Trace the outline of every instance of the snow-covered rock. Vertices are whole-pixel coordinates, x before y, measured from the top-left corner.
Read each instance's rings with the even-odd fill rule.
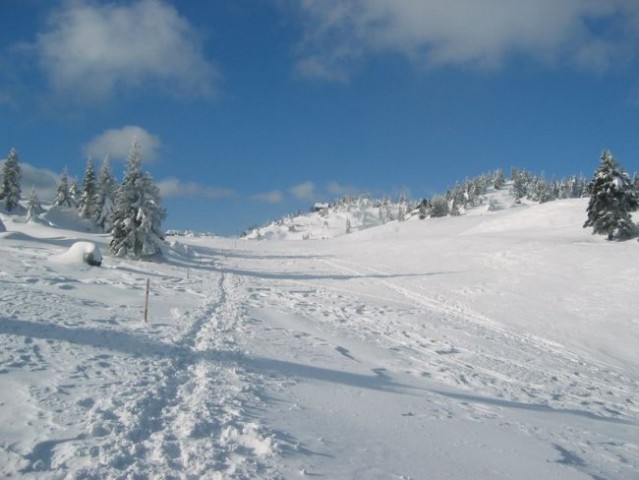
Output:
[[[75,243],[64,253],[53,258],[53,260],[59,263],[74,264],[85,263],[92,266],[100,266],[102,262],[102,256],[100,250],[94,242],[79,241]]]

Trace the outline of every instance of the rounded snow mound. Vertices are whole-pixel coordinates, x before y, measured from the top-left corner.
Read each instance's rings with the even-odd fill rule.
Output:
[[[73,264],[86,263],[92,266],[100,266],[102,262],[102,256],[100,251],[96,244],[92,242],[82,241],[74,243],[65,253],[55,256],[52,260],[58,263]]]
[[[50,226],[70,230],[82,232],[86,231],[90,232],[96,229],[86,220],[80,218],[76,209],[58,206],[53,206],[45,213],[38,217]]]

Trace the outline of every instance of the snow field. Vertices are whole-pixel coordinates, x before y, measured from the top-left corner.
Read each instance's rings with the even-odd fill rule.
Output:
[[[639,468],[639,382],[637,269],[639,254],[636,242],[609,243],[581,228],[585,203],[579,199],[448,218],[390,223],[335,239],[294,242],[261,242],[216,238],[185,237],[168,248],[165,263],[135,262],[105,257],[101,268],[51,261],[77,241],[90,241],[106,252],[107,237],[3,219],[8,231],[0,237],[0,343],[0,474],[7,478],[142,478],[283,479],[319,476],[338,479],[509,478],[634,479]],[[145,280],[151,281],[149,324],[143,322]]]

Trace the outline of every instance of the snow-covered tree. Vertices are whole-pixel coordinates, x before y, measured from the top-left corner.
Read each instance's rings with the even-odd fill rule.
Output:
[[[141,171],[141,157],[139,144],[134,142],[131,149],[128,166],[123,182],[118,190],[113,218],[112,238],[110,244],[110,253],[115,256],[126,256],[138,258],[162,254],[163,235],[161,226],[166,213],[161,204],[159,189],[149,174]]]
[[[419,204],[418,209],[418,215],[419,219],[423,220],[427,217],[429,208],[429,204],[427,199],[423,199],[421,203]]]
[[[505,177],[504,173],[502,169],[499,169],[494,172],[493,184],[494,188],[498,190],[502,188],[504,186],[505,182]]]
[[[115,199],[118,186],[115,178],[111,172],[109,158],[105,157],[103,161],[101,170],[97,181],[96,194],[96,208],[94,217],[94,221],[96,225],[106,232],[110,232],[112,227],[112,217],[115,210]]]
[[[406,219],[406,206],[404,202],[403,202],[399,204],[397,220],[400,222],[404,222]]]
[[[590,184],[591,197],[587,209],[588,216],[583,228],[593,227],[593,233],[608,235],[608,240],[623,239],[631,236],[634,228],[630,213],[637,209],[639,203],[636,192],[627,174],[609,151],[603,151],[601,161]]]
[[[43,209],[40,202],[34,187],[32,187],[30,194],[28,198],[27,209],[27,222],[35,222],[39,214],[43,212]]]
[[[2,168],[2,183],[0,191],[0,198],[7,212],[11,212],[19,205],[19,201],[21,197],[21,189],[20,185],[21,175],[21,169],[19,163],[19,158],[16,150],[12,148]]]
[[[431,217],[443,217],[448,215],[449,211],[448,202],[444,197],[440,196],[436,196],[431,199]]]
[[[350,218],[348,218],[346,219],[345,232],[346,234],[350,234],[352,231],[352,227],[351,223]]]
[[[81,190],[79,184],[78,178],[73,177],[71,180],[69,190],[69,195],[74,207],[78,207],[81,197]]]
[[[92,159],[88,157],[83,181],[81,198],[79,202],[80,216],[81,218],[90,219],[94,219],[97,209],[97,192],[96,177]]]
[[[54,199],[53,206],[70,207],[74,207],[74,204],[70,194],[69,185],[69,180],[67,170],[65,169],[62,174],[58,182],[56,190],[56,195]]]
[[[530,187],[530,196],[532,200],[544,203],[555,199],[556,197],[553,198],[552,192],[549,185],[543,178],[539,177],[534,177],[531,182]]]
[[[511,177],[513,182],[512,189],[512,194],[514,195],[516,203],[520,203],[522,198],[526,197],[530,180],[530,174],[525,170],[518,170],[514,168],[511,171]]]

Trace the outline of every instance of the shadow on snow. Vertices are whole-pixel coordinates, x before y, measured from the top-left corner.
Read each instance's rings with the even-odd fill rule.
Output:
[[[252,356],[236,352],[212,351],[195,351],[187,345],[161,343],[139,333],[106,330],[86,327],[75,328],[38,322],[34,322],[10,318],[0,318],[0,334],[21,336],[67,342],[72,344],[110,350],[137,357],[146,356],[168,357],[185,364],[201,361],[223,363],[240,367],[256,373],[289,376],[345,385],[356,388],[361,388],[408,394],[414,394],[415,387],[394,382],[391,378],[384,374],[365,375],[270,358]],[[512,409],[518,409],[553,414],[570,414],[598,421],[637,426],[635,422],[618,418],[606,417],[589,412],[573,409],[560,409],[541,404],[534,404],[433,389],[423,389],[449,398],[466,402],[480,403]]]

